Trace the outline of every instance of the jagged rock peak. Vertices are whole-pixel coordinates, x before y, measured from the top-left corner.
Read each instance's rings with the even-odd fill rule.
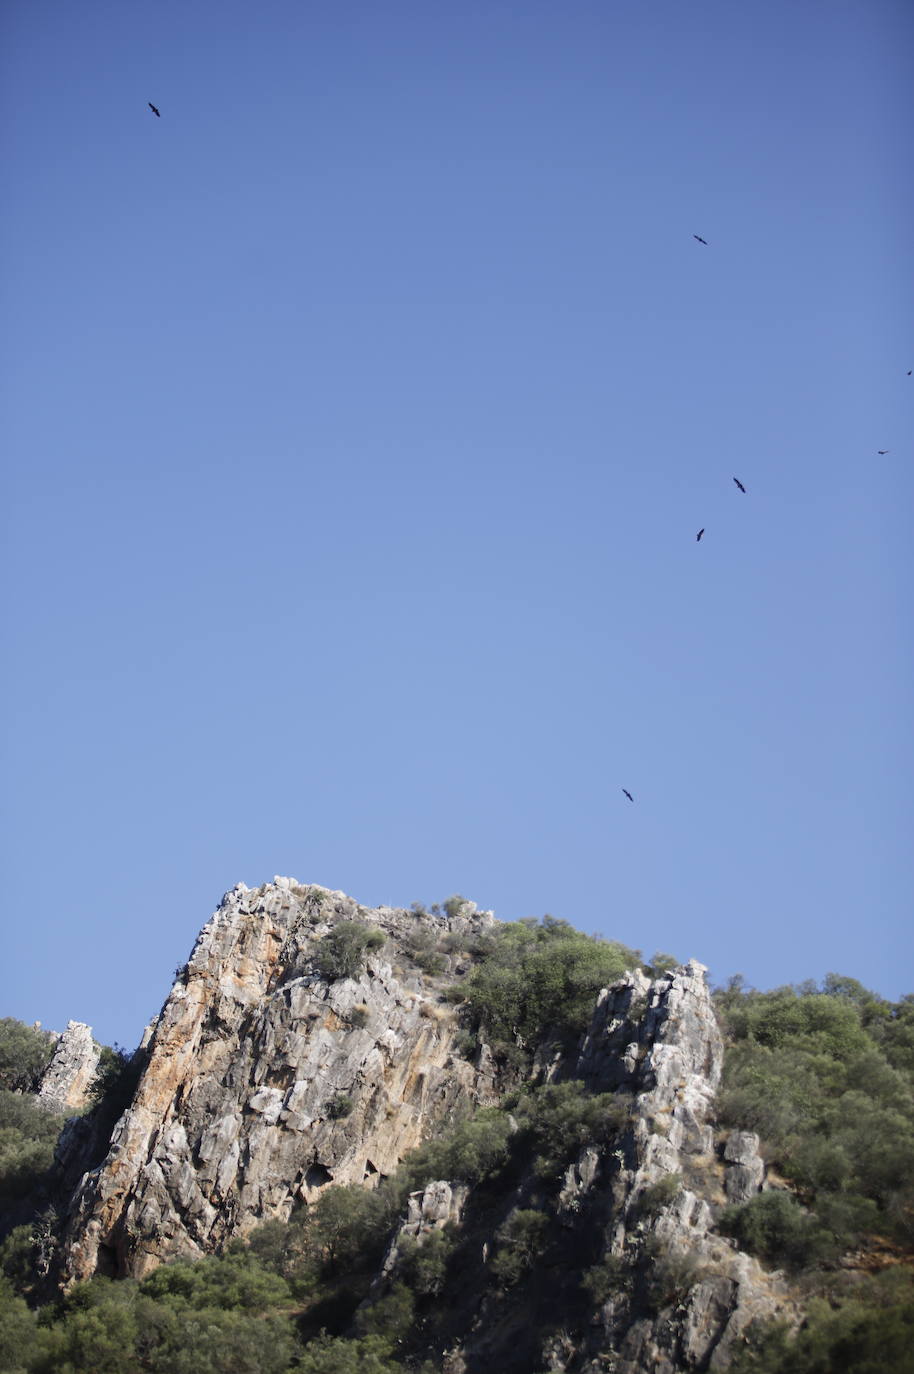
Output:
[[[94,1079],[101,1051],[92,1036],[91,1026],[71,1019],[64,1032],[57,1037],[54,1052],[50,1062],[42,1074],[37,1094],[39,1103],[50,1110],[61,1112],[69,1110],[78,1111],[87,1106],[89,1090]]]
[[[279,877],[255,890],[236,883],[201,932],[187,965],[181,970],[143,1050],[147,1060],[133,1100],[114,1130],[107,1158],[79,1186],[65,1237],[65,1277],[84,1278],[96,1272],[141,1275],[168,1257],[209,1253],[263,1219],[288,1216],[296,1204],[311,1200],[326,1183],[362,1183],[392,1172],[404,1156],[458,1109],[495,1100],[491,1065],[473,1066],[455,1050],[459,1028],[454,1008],[442,1000],[439,985],[416,965],[415,952],[448,935],[472,938],[490,927],[494,918],[469,903],[447,918],[393,908],[366,908],[340,892]],[[378,932],[352,976],[326,977],[319,956],[322,942],[340,922],[357,921]],[[450,981],[466,970],[458,951],[442,954]]]

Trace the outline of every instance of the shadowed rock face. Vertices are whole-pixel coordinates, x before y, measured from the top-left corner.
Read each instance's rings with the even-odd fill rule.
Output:
[[[493,1100],[492,1072],[479,1071],[454,1052],[457,1020],[402,952],[421,924],[438,935],[462,931],[471,939],[493,922],[470,905],[466,914],[448,920],[387,909],[367,910],[342,894],[278,879],[255,892],[239,883],[205,926],[148,1039],[148,1061],[132,1103],[114,1130],[107,1159],[81,1182],[65,1237],[65,1276],[71,1280],[101,1273],[140,1276],[170,1257],[208,1253],[266,1217],[287,1218],[295,1203],[312,1199],[326,1183],[362,1183],[393,1171],[400,1160],[457,1109]],[[359,977],[327,982],[314,961],[321,940],[339,921],[358,920],[384,932],[388,943],[368,955]]]

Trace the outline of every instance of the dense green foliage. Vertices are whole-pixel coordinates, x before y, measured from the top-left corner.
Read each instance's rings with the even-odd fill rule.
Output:
[[[282,1279],[263,1269],[252,1255],[165,1265],[141,1283],[95,1279],[78,1286],[55,1307],[35,1315],[7,1286],[0,1289],[0,1347],[7,1352],[2,1368],[36,1374],[127,1374],[143,1369],[161,1374],[283,1374],[290,1368],[296,1347],[295,1326],[281,1307],[288,1304],[289,1292]]]
[[[54,1042],[51,1037],[13,1018],[1,1018],[0,1023],[0,1089],[21,1092],[35,1091],[40,1077],[53,1055]]]
[[[63,1120],[61,1116],[38,1106],[34,1097],[2,1089],[0,1093],[0,1202],[21,1197],[40,1181],[52,1163],[55,1143]]]
[[[491,937],[481,962],[467,981],[465,991],[470,1016],[497,1048],[530,1050],[549,1032],[563,1039],[580,1033],[587,1025],[599,989],[617,980],[626,969],[641,965],[638,953],[620,944],[583,935],[566,922],[548,916],[501,925]]]
[[[766,1194],[724,1214],[722,1228],[769,1263],[802,1267],[834,1256],[876,1231],[910,1245],[914,1207],[914,999],[891,1004],[870,993],[854,980],[829,974],[821,989],[809,984],[766,992],[744,991],[736,980],[717,999],[729,1043],[719,1107],[722,1123],[758,1131],[767,1157],[793,1186],[796,1196]]]
[[[341,921],[321,940],[317,954],[317,965],[321,976],[329,981],[357,977],[364,964],[366,951],[382,947],[386,940],[383,932],[358,921]]]
[[[897,1268],[876,1278],[859,1282],[850,1294],[831,1293],[828,1300],[813,1300],[801,1329],[793,1334],[787,1324],[771,1323],[750,1331],[748,1345],[737,1353],[731,1365],[732,1374],[914,1374],[914,1289],[910,1272]]]
[[[585,1144],[605,1142],[628,1122],[632,1102],[626,1094],[589,1094],[580,1081],[570,1081],[557,1084],[548,1084],[529,1092],[511,1095],[505,1104],[522,1131],[514,1148],[531,1154],[533,1172],[542,1179],[555,1181]]]

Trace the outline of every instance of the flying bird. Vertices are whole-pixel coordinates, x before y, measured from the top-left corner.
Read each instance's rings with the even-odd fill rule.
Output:
[[[911,376],[912,376],[912,371],[914,371],[914,370],[908,370],[906,375]]]
[[[697,234],[693,234],[693,238],[697,240],[700,243],[708,246],[707,241]]]
[[[159,109],[151,102],[147,102],[149,107],[153,113],[157,117],[161,117]]]
[[[741,492],[745,494],[746,489],[739,479],[734,476],[733,480],[736,485]]]
[[[622,790],[624,794],[630,802],[633,802],[633,798],[631,793],[623,787]]]
[[[697,542],[701,542],[700,541],[702,537],[705,532],[705,528],[701,528],[696,536]]]
[[[885,450],[880,450],[876,452],[881,456],[884,456],[890,452],[891,451]]]

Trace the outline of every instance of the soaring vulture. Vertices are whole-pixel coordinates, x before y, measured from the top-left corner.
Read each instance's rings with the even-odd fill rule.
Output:
[[[624,794],[630,802],[633,802],[633,798],[631,793],[623,787],[622,790]]]
[[[696,536],[697,542],[701,542],[700,541],[702,537],[705,532],[705,528],[701,528]]]
[[[153,102],[147,102],[149,107],[156,117],[161,117],[160,112],[156,106],[151,103]]]
[[[746,489],[739,479],[734,476],[733,480],[736,485],[741,492],[745,494]]]
[[[885,450],[880,450],[876,452],[881,456],[884,456],[890,452],[891,451]]]
[[[693,238],[694,238],[700,243],[708,246],[707,241],[697,234],[693,234]]]

